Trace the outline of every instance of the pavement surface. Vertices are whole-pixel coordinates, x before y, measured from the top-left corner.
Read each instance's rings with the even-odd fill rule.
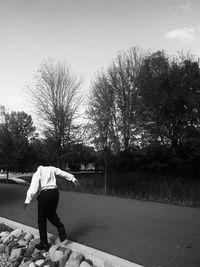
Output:
[[[72,192],[60,191],[60,200],[58,210],[58,215],[62,220],[66,227],[69,239],[139,264],[149,267],[196,267],[200,266],[200,209],[190,208],[137,200],[130,199]],[[28,187],[23,185],[0,184],[0,216],[37,228],[37,201],[34,199],[29,206],[26,211],[22,211],[21,207],[25,198]],[[48,224],[48,231],[54,234],[57,234],[56,230],[52,225]]]
[[[16,175],[11,173],[10,175],[9,173],[9,183],[20,184],[24,184],[28,185],[29,183],[26,181],[22,179],[16,177]],[[5,174],[1,174],[0,172],[0,182],[2,182],[6,183],[6,176]]]

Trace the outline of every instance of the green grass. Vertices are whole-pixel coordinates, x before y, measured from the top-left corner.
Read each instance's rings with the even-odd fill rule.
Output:
[[[192,179],[189,177],[163,176],[165,175],[155,174],[139,173],[135,173],[117,174],[113,174],[108,176],[107,192],[108,195],[115,196],[125,197],[144,200],[155,201],[173,204],[195,207],[200,207],[200,181]],[[78,188],[72,183],[68,181],[58,177],[57,182],[58,188],[62,190],[81,192],[87,193],[100,194],[105,194],[104,178],[104,174],[86,173],[78,173],[74,174],[81,184]],[[20,178],[30,182],[32,177],[30,176],[17,176]]]

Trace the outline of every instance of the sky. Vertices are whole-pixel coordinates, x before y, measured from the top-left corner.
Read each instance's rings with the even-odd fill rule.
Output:
[[[34,117],[34,111],[30,104],[29,97],[26,91],[27,85],[32,83],[34,74],[39,68],[42,61],[50,58],[56,61],[60,61],[70,66],[73,72],[83,77],[82,92],[87,96],[94,74],[103,69],[106,70],[121,50],[127,50],[131,47],[137,46],[150,51],[164,50],[171,55],[176,55],[178,50],[189,51],[200,58],[200,0],[194,0],[0,0],[0,105],[4,105],[9,111],[24,111]]]

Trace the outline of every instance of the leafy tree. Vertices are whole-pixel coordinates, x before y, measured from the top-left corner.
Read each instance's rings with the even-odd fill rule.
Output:
[[[47,148],[45,140],[41,139],[40,137],[35,134],[35,135],[29,142],[26,152],[24,156],[19,162],[16,167],[16,168],[22,172],[31,172],[36,170],[39,165],[51,165],[56,163],[52,161],[52,153],[49,153],[48,149]]]
[[[23,111],[19,112],[12,111],[11,113],[5,113],[5,125],[9,132],[10,132],[15,136],[20,136],[27,140],[28,140],[33,136],[33,132],[34,134],[36,128],[33,125],[32,117]]]
[[[77,144],[73,144],[69,149],[66,149],[66,150],[62,156],[62,159],[69,163],[69,166],[71,170],[79,170],[80,166],[80,164],[84,164],[85,168],[87,164],[91,163],[95,163],[97,160],[97,154],[93,147],[84,145],[85,144],[79,143],[75,143]]]
[[[33,85],[28,87],[28,91],[32,99],[33,104],[36,109],[39,118],[42,119],[44,132],[45,137],[52,143],[55,149],[57,161],[57,167],[60,163],[60,157],[64,148],[68,146],[75,137],[78,130],[75,121],[77,114],[77,110],[81,102],[80,90],[81,80],[76,76],[72,74],[69,67],[64,65],[60,63],[55,64],[51,61],[44,61],[41,65],[40,69],[37,74]]]
[[[177,146],[184,142],[187,135],[188,130],[193,127],[199,127],[200,95],[200,74],[199,63],[190,56],[181,56],[177,58],[170,58],[163,51],[159,51],[152,54],[145,59],[140,71],[138,97],[140,100],[139,110],[138,115],[140,123],[143,129],[143,135],[146,144],[153,141],[159,142],[164,145],[168,145],[176,150]]]
[[[9,169],[18,163],[23,157],[28,147],[29,141],[33,134],[35,130],[32,120],[31,116],[22,111],[23,112],[13,112],[9,113],[2,107],[1,111],[0,138],[0,162],[1,168],[7,169],[7,179],[8,177]]]

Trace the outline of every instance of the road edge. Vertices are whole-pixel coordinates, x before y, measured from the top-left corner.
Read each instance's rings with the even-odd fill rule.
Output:
[[[68,242],[64,245],[69,248],[70,248],[74,251],[80,252],[81,253],[88,259],[92,260],[94,266],[103,267],[144,267],[144,266],[134,263],[124,259],[118,257],[87,246],[78,243],[70,240],[68,240]],[[34,228],[17,222],[3,217],[0,217],[0,223],[3,223],[12,228],[15,229],[19,228],[26,232],[30,232],[36,238],[40,237],[39,236],[39,232],[37,228]],[[55,234],[48,233],[48,237],[53,243],[58,244],[60,243],[58,236],[54,235]]]

